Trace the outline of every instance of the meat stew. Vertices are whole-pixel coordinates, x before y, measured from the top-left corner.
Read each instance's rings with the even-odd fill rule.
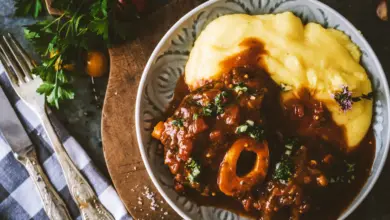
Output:
[[[265,70],[257,65],[262,47],[249,39],[250,46],[248,50],[226,60],[224,64],[226,71],[220,80],[207,82],[195,91],[189,91],[184,82],[183,77],[179,80],[171,106],[167,111],[167,119],[156,124],[152,136],[162,143],[164,161],[173,175],[176,191],[185,195],[201,205],[209,205],[226,208],[246,216],[262,219],[336,219],[356,196],[367,179],[373,162],[375,149],[375,140],[371,129],[357,148],[352,152],[347,152],[343,128],[334,123],[324,103],[313,98],[307,90],[301,89],[296,97],[286,101],[281,99],[281,94],[291,92],[277,84],[272,80]]]

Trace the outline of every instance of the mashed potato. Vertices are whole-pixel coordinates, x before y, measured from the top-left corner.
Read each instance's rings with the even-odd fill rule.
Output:
[[[209,24],[196,41],[185,69],[185,80],[191,89],[197,89],[204,81],[217,80],[223,75],[222,61],[246,49],[241,43],[248,38],[255,38],[264,44],[265,53],[261,55],[259,65],[267,71],[276,83],[290,85],[295,92],[302,88],[307,88],[316,99],[323,101],[330,111],[335,122],[345,128],[347,143],[350,149],[358,145],[368,131],[371,123],[373,102],[369,99],[354,103],[352,109],[345,112],[341,111],[339,106],[332,96],[336,92],[341,90],[342,86],[348,86],[354,97],[370,93],[372,90],[370,81],[364,69],[359,63],[361,53],[356,45],[343,33],[337,30],[323,28],[320,24],[310,23],[304,26],[300,19],[291,13],[287,12],[282,14],[253,16],[240,14],[222,16]]]

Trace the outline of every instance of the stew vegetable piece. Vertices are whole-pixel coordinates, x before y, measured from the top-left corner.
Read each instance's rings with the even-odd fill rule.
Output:
[[[189,92],[184,83],[184,79],[179,80],[174,99],[167,113],[167,121],[158,122],[153,131],[152,136],[160,141],[163,146],[164,161],[174,176],[175,190],[187,196],[202,205],[210,205],[227,208],[248,216],[265,219],[333,219],[338,217],[358,193],[368,176],[374,158],[375,142],[371,130],[354,152],[346,153],[344,132],[342,127],[337,126],[323,103],[310,97],[310,92],[303,90],[299,91],[299,98],[281,101],[281,93],[289,92],[285,85],[280,86],[275,83],[264,70],[256,65],[261,45],[256,44],[253,40],[249,40],[250,45],[247,50],[225,61],[226,71],[220,81],[206,82],[197,90]]]

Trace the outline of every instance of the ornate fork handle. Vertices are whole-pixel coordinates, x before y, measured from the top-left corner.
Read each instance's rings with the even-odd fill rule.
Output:
[[[66,152],[61,143],[56,133],[53,128],[49,119],[45,112],[40,116],[43,126],[50,140],[55,151],[59,162],[61,166],[71,195],[72,195],[73,199],[78,206],[82,217],[85,220],[111,220],[115,219],[112,216],[99,201],[95,193],[91,187],[74,164]]]
[[[16,159],[17,159],[24,165],[31,177],[40,195],[43,205],[43,207],[50,220],[70,220],[72,219],[70,215],[67,210],[66,206],[62,199],[59,196],[53,187],[44,173],[38,161],[35,150],[33,149],[27,152],[25,156],[15,155]]]

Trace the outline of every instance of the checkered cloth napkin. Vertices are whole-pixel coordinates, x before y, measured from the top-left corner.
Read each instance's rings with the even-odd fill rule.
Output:
[[[38,194],[32,181],[24,167],[14,157],[9,146],[4,139],[0,136],[0,220],[26,220],[24,219],[44,220],[48,219]],[[81,220],[80,214],[76,205],[73,201],[63,175],[61,168],[45,134],[37,118],[19,98],[12,89],[2,66],[0,64],[0,85],[7,94],[11,103],[20,114],[24,123],[27,127],[27,131],[36,147],[39,160],[45,172],[53,185],[65,202],[73,218]],[[119,220],[132,219],[127,213],[115,190],[105,178],[98,171],[87,154],[74,138],[68,134],[64,128],[52,117],[50,117],[56,130],[61,140],[69,155],[77,167],[87,179],[97,194],[101,202],[114,217]]]

